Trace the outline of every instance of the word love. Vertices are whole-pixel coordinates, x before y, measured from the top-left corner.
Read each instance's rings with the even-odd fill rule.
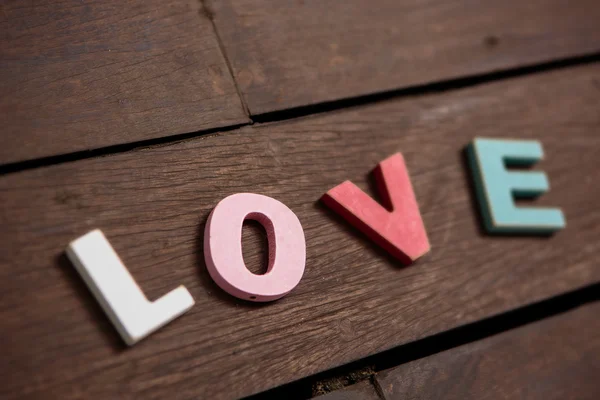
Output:
[[[284,204],[270,197],[249,193],[240,193],[229,196],[218,203],[211,213],[205,226],[204,253],[208,272],[217,285],[232,295],[245,300],[264,302],[279,299],[294,289],[303,276],[306,258],[306,244],[302,226],[296,215]],[[539,195],[550,189],[545,173],[539,172],[506,170],[509,165],[532,165],[543,157],[542,147],[537,141],[511,141],[488,139],[476,139],[468,146],[468,155],[485,229],[490,233],[550,233],[566,227],[561,209],[548,208],[516,207],[514,197],[530,197]],[[148,300],[101,231],[95,230],[71,242],[66,250],[68,256],[126,343],[132,345],[190,309],[195,303],[187,289],[182,285],[152,303]],[[380,163],[374,171],[383,205],[379,204],[350,181],[343,182],[323,195],[322,200],[326,205],[403,263],[410,264],[431,250],[430,245],[405,163],[401,154],[395,154]],[[266,230],[269,244],[269,261],[267,273],[261,275],[253,274],[247,269],[243,259],[241,239],[243,222],[249,219],[258,221]]]

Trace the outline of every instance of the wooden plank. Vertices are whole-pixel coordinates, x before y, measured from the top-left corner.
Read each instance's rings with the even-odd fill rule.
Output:
[[[321,396],[315,397],[315,399],[322,400],[380,400],[380,399],[373,385],[368,379],[364,381],[360,382],[342,389],[337,390]]]
[[[450,400],[487,399],[512,399],[521,398],[547,400],[578,399],[594,400],[600,398],[600,387],[598,381],[600,367],[600,303],[592,303],[575,310],[488,338],[394,368],[379,374],[377,380],[386,400],[401,399],[427,399],[442,398]]]
[[[407,98],[279,123],[247,126],[235,131],[161,146],[6,175],[0,178],[0,321],[0,342],[8,346],[0,370],[4,398],[36,396],[50,392],[61,398],[163,398],[176,390],[179,398],[230,398],[248,395],[424,337],[599,281],[600,271],[596,263],[600,222],[597,157],[600,146],[600,67],[596,64],[443,93]],[[302,281],[287,297],[270,304],[249,304],[225,294],[210,279],[204,266],[203,227],[212,208],[225,196],[246,190],[280,199],[296,213],[304,227],[307,244],[307,267]],[[475,136],[541,139],[548,158],[537,167],[547,172],[553,190],[535,203],[563,207],[568,228],[552,237],[490,237],[482,234],[462,150]],[[400,150],[404,155],[432,246],[432,253],[406,269],[318,202],[323,192],[349,178],[367,190],[366,175],[380,160]],[[117,335],[62,252],[70,241],[94,228],[101,228],[149,298],[155,299],[183,283],[198,303],[188,313],[130,349],[124,349]]]
[[[13,162],[190,132],[246,122],[247,118],[222,55],[211,23],[198,9],[199,2],[183,0],[83,1],[78,0],[25,2],[13,0],[0,4],[0,114],[4,116],[0,141],[0,164]]]
[[[252,115],[356,96],[523,66],[600,51],[600,6],[596,0],[581,0],[576,3],[566,0],[497,1],[397,0],[370,1],[358,0],[319,1],[315,0],[210,0],[209,6],[239,87]]]

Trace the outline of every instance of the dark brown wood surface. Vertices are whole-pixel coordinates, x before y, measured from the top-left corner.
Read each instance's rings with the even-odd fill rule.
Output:
[[[166,145],[0,176],[0,341],[6,348],[0,361],[0,398],[166,398],[176,393],[178,398],[232,398],[255,393],[396,346],[599,281],[598,254],[600,175],[597,165],[600,145],[600,64],[589,65],[429,95],[410,97],[278,123],[247,126],[237,130]],[[279,198],[299,216],[307,241],[307,272],[295,290],[279,301],[261,305],[239,301],[222,292],[209,278],[203,259],[203,229],[210,210],[226,195],[248,191]],[[541,139],[548,158],[536,167],[547,172],[552,190],[534,203],[562,207],[569,227],[551,237],[491,237],[482,235],[462,149],[475,137]],[[404,154],[433,250],[414,266],[404,268],[317,201],[326,190],[349,178],[367,190],[367,173],[380,161],[396,151]],[[101,228],[149,298],[154,299],[183,283],[198,303],[187,314],[127,350],[62,251],[71,240],[95,228]]]
[[[462,0],[458,1],[438,0],[338,0],[334,1],[302,0],[209,0],[208,5],[240,89],[251,113],[257,114],[448,79],[489,72],[600,51],[600,10],[597,0],[534,0],[526,1]]]
[[[337,390],[327,394],[313,398],[316,400],[381,400],[374,386],[369,380],[365,380],[345,388]]]
[[[0,164],[84,150],[241,123],[247,119],[219,46],[211,23],[199,9],[199,2],[184,0],[137,0],[119,1],[67,0],[59,2],[45,0],[27,1],[7,0],[0,3],[0,114],[2,118],[0,141]]]
[[[575,310],[488,338],[400,366],[378,374],[377,380],[386,400],[407,399],[446,399],[451,400],[518,399],[561,400],[567,399],[596,400],[600,398],[600,318],[600,303],[592,303]]]

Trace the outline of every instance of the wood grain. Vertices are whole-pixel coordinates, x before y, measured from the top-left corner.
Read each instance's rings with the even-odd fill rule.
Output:
[[[199,2],[184,0],[148,0],[118,1],[66,0],[59,2],[47,0],[31,2],[8,0],[0,5],[0,112],[3,118],[0,140],[0,164],[191,132],[245,122],[247,118],[222,55],[211,23],[199,10]]]
[[[324,395],[315,397],[314,400],[381,400],[377,393],[373,384],[368,380],[366,380],[347,387],[343,389],[340,389]]]
[[[597,259],[600,223],[597,157],[600,149],[600,65],[590,65],[493,83],[450,92],[411,97],[278,123],[247,126],[238,130],[135,151],[10,174],[0,178],[0,342],[4,348],[0,364],[1,398],[164,398],[176,392],[178,398],[232,398],[248,395],[473,321],[600,281]],[[304,228],[307,242],[307,265],[303,280],[287,297],[270,304],[249,304],[226,295],[210,279],[205,269],[202,243],[205,220],[213,207],[228,194],[247,191],[264,194],[281,200],[297,214]],[[490,237],[482,234],[462,149],[475,136],[542,140],[547,158],[536,167],[547,172],[552,190],[534,203],[563,207],[568,228],[551,237]],[[394,152],[403,152],[432,246],[432,253],[406,269],[317,201],[324,192],[348,178],[368,192],[367,171]],[[94,228],[101,228],[149,298],[155,299],[183,283],[198,303],[188,313],[130,349],[126,349],[63,253],[68,242]],[[259,243],[245,251],[259,251]]]
[[[209,0],[209,6],[241,92],[252,114],[258,114],[449,79],[513,68],[600,51],[600,4],[595,0],[541,0],[521,1],[463,0],[459,1],[437,0],[341,0],[333,1],[305,0]]]
[[[433,399],[442,398],[450,400],[487,399],[525,399],[556,400],[569,399],[594,400],[600,398],[600,385],[598,381],[600,368],[600,303],[592,303],[575,310],[479,341],[393,368],[378,375],[377,379],[386,400],[405,399]]]

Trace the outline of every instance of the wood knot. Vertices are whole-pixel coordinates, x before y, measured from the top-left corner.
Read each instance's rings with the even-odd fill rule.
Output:
[[[489,35],[484,38],[484,43],[486,47],[491,48],[497,47],[500,41],[500,40],[497,36],[493,35]]]

